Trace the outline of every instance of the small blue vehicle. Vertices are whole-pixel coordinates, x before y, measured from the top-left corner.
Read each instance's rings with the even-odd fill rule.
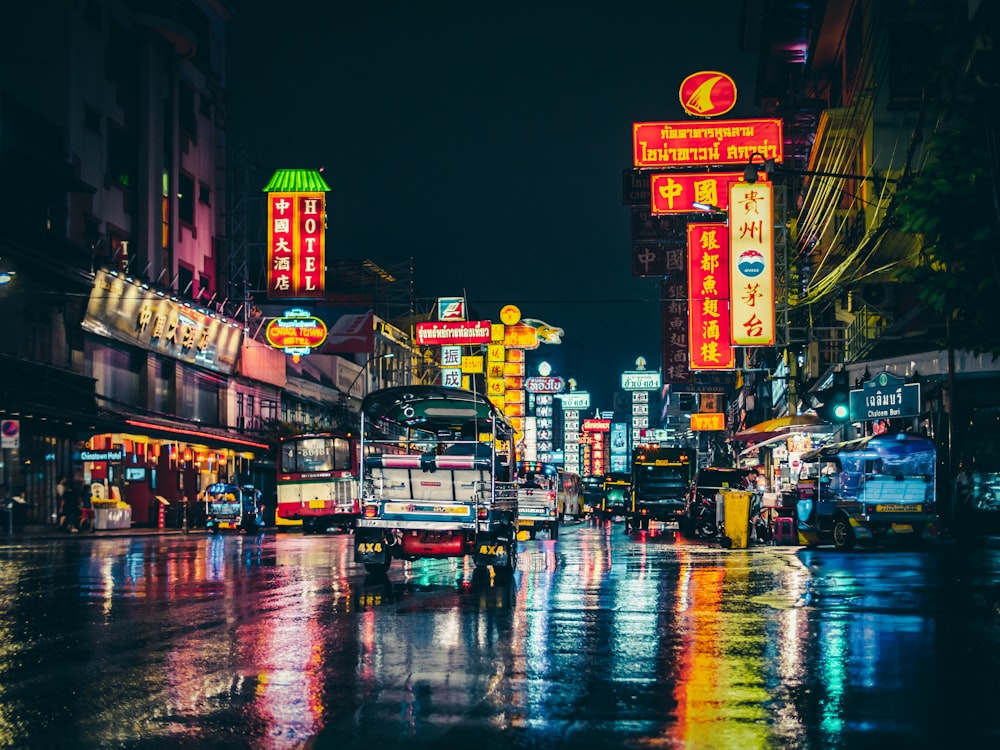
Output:
[[[250,485],[241,487],[231,483],[215,483],[208,486],[205,491],[206,515],[206,528],[211,533],[218,533],[225,530],[255,532],[262,530],[264,525],[260,492]]]

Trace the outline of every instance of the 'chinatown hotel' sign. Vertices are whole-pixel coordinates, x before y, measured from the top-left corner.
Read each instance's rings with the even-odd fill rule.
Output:
[[[316,170],[277,170],[264,190],[267,194],[268,226],[268,299],[281,299],[323,298],[325,294],[325,229],[326,223],[325,194],[330,188]]]

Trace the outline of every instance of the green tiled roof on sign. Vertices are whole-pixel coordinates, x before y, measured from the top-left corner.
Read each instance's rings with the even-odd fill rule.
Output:
[[[318,170],[300,169],[279,169],[273,175],[263,192],[329,192],[330,188],[323,178]]]

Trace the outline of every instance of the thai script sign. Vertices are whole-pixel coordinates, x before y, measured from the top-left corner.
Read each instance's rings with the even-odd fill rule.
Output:
[[[693,224],[688,224],[688,289],[690,297],[689,306],[689,361],[691,370],[735,369],[735,351],[730,343],[729,237],[727,228],[719,224]]]
[[[486,320],[478,321],[434,322],[417,323],[415,332],[417,344],[423,346],[449,344],[490,344],[492,330],[490,321]]]
[[[731,340],[734,345],[749,346],[774,345],[775,338],[774,259],[773,223],[773,192],[770,183],[741,183],[730,183],[729,192],[730,283],[732,336]]]
[[[545,377],[537,376],[529,377],[524,380],[524,390],[531,393],[540,394],[554,394],[562,392],[565,387],[565,382],[563,378],[558,376],[551,376]]]
[[[781,119],[744,119],[705,123],[689,121],[633,123],[634,167],[702,166],[732,164],[747,165],[754,154],[779,162],[783,161],[783,146],[782,123]]]
[[[900,417],[918,416],[921,411],[920,383],[906,383],[905,379],[888,372],[881,372],[865,383],[861,389],[851,389],[850,394],[850,413],[855,421],[879,420]]]
[[[639,390],[647,391],[652,390],[658,390],[661,386],[661,376],[659,372],[645,371],[626,371],[621,373],[621,388],[628,391]]]

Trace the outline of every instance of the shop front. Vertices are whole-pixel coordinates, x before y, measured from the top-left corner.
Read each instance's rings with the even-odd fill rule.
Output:
[[[96,515],[96,510],[127,511],[116,516],[107,513],[106,523],[121,523],[126,516],[131,527],[180,527],[186,522],[192,529],[204,523],[203,489],[216,482],[253,483],[254,463],[268,460],[270,445],[223,430],[200,429],[163,420],[125,418],[114,430],[93,435],[76,457],[85,481],[90,488]]]

